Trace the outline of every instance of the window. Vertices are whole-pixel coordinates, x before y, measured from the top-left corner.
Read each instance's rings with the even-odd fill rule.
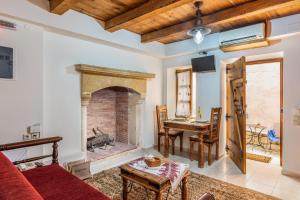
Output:
[[[188,69],[184,69],[176,70],[176,114],[174,114],[178,117],[182,117],[191,116],[192,110],[192,97],[193,99],[192,90],[193,90],[192,85],[193,81],[192,74],[192,69],[190,68]]]

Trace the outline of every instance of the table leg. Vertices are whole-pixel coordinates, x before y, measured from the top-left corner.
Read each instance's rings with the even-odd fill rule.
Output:
[[[126,178],[122,177],[123,183],[123,200],[127,200],[127,196],[128,190],[127,192],[127,187],[128,183],[127,185],[128,182]]]
[[[258,134],[258,145],[262,147],[264,149],[266,148],[264,147],[262,142],[261,141],[262,137],[262,133],[264,129],[263,127]]]
[[[156,200],[162,200],[163,198],[163,196],[161,192],[156,192]]]
[[[204,147],[203,138],[203,134],[199,134],[199,139],[198,154],[199,152],[198,167],[200,168],[204,168],[204,162],[205,158]]]
[[[164,150],[164,156],[167,157],[169,156],[169,133],[168,135],[169,131],[169,128],[165,128],[165,135]]]
[[[182,181],[182,200],[187,200],[188,198],[187,182],[188,177],[184,177]]]
[[[253,145],[254,144],[253,139],[254,141],[254,136],[253,131],[251,127],[249,127],[251,136],[249,137],[251,137],[248,143],[246,144],[250,144]]]

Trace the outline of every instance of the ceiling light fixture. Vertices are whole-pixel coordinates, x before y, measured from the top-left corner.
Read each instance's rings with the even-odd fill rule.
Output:
[[[193,37],[195,43],[199,45],[203,40],[205,36],[211,33],[211,29],[206,27],[202,25],[202,18],[201,20],[202,15],[200,10],[200,6],[201,6],[203,2],[199,1],[196,1],[194,4],[194,5],[196,9],[196,23],[195,27],[188,31],[187,34],[188,35]]]

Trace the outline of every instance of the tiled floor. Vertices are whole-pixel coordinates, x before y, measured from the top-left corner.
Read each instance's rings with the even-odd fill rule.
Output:
[[[247,160],[247,175],[242,174],[232,161],[226,156],[224,156],[220,159],[208,167],[206,161],[206,166],[202,169],[198,168],[198,164],[197,161],[190,161],[189,159],[174,155],[176,156],[170,156],[170,159],[180,162],[189,163],[190,167],[193,172],[205,175],[214,178],[228,182],[239,186],[244,187],[251,189],[283,199],[290,200],[300,200],[300,179],[296,179],[282,175],[281,172],[281,167],[277,164],[268,164],[251,160]],[[155,149],[150,151],[155,154],[159,154]]]

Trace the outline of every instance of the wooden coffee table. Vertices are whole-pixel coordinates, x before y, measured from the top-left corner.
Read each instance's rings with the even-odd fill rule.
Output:
[[[156,200],[162,200],[162,194],[168,190],[170,189],[171,185],[170,181],[168,178],[144,172],[136,169],[127,164],[120,166],[121,171],[121,175],[123,182],[123,200],[127,200],[128,190],[128,183],[130,182],[138,184],[150,190],[155,192],[156,196]],[[190,171],[187,171],[182,180],[182,200],[187,200],[188,198],[187,185],[187,180],[190,175]]]

